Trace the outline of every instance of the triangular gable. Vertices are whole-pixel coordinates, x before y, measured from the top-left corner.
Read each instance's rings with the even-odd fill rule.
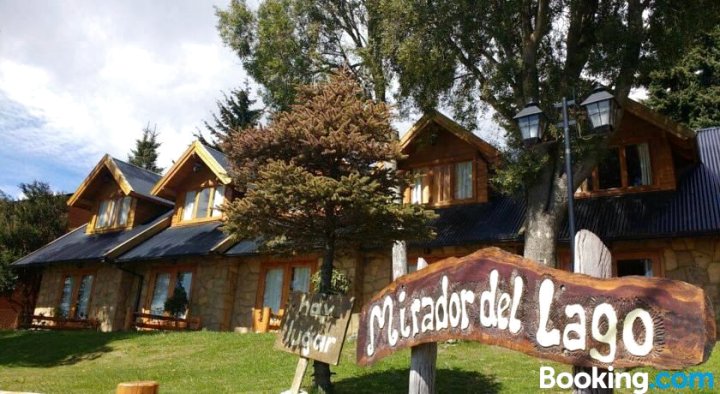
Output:
[[[670,143],[677,147],[679,152],[688,159],[695,161],[699,160],[696,134],[693,130],[682,124],[674,121],[668,117],[659,113],[640,103],[628,98],[620,101],[620,106],[622,111],[626,111],[640,119],[668,133]]]
[[[435,110],[431,110],[418,120],[400,140],[400,145],[402,150],[409,146],[413,140],[417,137],[433,122],[462,140],[478,149],[485,160],[490,163],[496,164],[499,159],[500,154],[498,150],[493,146],[441,113]]]
[[[189,165],[193,165],[193,158],[198,157],[207,167],[222,183],[227,185],[231,183],[231,178],[228,173],[226,157],[220,152],[205,146],[198,141],[194,141],[153,188],[151,193],[156,196],[160,196],[180,175],[182,169]]]
[[[125,195],[147,199],[167,205],[172,205],[171,202],[152,196],[148,194],[148,188],[144,187],[143,183],[157,181],[161,176],[151,172],[131,165],[115,159],[106,153],[80,185],[69,199],[67,203],[71,207],[88,208],[90,203],[82,198],[91,190],[89,188],[93,183],[104,171],[108,172]],[[130,169],[133,174],[126,174]]]

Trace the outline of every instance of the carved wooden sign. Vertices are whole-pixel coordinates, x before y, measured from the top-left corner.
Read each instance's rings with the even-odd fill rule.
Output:
[[[650,366],[666,369],[677,369],[706,362],[715,343],[715,323],[712,306],[702,289],[684,282],[657,278],[632,277],[600,279],[550,268],[496,248],[487,248],[460,259],[449,259],[436,263],[425,269],[402,277],[385,288],[362,308],[357,345],[357,362],[362,365],[368,365],[398,349],[451,339],[470,339],[519,351],[534,356],[579,366],[617,367]]]
[[[343,345],[350,317],[354,299],[342,296],[313,294],[295,292],[290,295],[279,333],[274,348],[296,354],[302,357],[337,365]]]

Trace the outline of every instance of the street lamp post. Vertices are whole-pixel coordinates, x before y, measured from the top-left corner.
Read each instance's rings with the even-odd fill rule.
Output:
[[[580,105],[584,107],[587,112],[590,123],[592,133],[597,135],[610,133],[615,125],[615,114],[617,107],[617,102],[612,94],[599,85]],[[575,229],[575,220],[573,178],[568,109],[568,105],[576,105],[573,100],[568,101],[564,96],[560,105],[562,109],[562,120],[564,144],[568,205],[568,225],[570,257],[573,267],[573,271],[577,270],[575,259],[574,241]],[[514,117],[522,134],[524,144],[529,147],[542,141],[544,128],[547,118],[536,102],[530,102]]]

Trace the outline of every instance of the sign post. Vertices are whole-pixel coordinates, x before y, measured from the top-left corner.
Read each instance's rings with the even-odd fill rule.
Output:
[[[412,347],[411,350],[411,361],[409,379],[409,387],[408,392],[411,394],[431,394],[435,392],[436,363],[437,355],[437,343],[431,342]],[[417,271],[425,268],[429,265],[424,259],[420,258],[417,264]]]
[[[474,340],[515,350],[533,356],[582,367],[619,368],[649,366],[664,369],[678,369],[706,362],[715,343],[715,322],[712,306],[702,289],[684,282],[659,278],[631,277],[604,279],[553,269],[496,248],[487,248],[460,259],[447,259],[396,280],[371,299],[362,309],[357,344],[357,360],[360,365],[370,365],[379,359],[400,349],[451,339]]]
[[[290,295],[288,303],[275,344],[275,348],[300,356],[291,388],[290,393],[295,394],[299,392],[301,383],[310,359],[316,360],[334,365],[338,365],[350,318],[354,299],[342,296],[334,295],[299,293],[295,292]]]
[[[612,261],[611,252],[595,234],[587,230],[580,230],[575,236],[575,264],[573,264],[576,273],[586,274],[592,277],[601,278],[610,278],[612,275]],[[573,394],[609,394],[613,392],[612,388],[584,388],[573,387]],[[573,375],[581,373],[591,373],[591,369],[583,366],[573,366]],[[608,370],[600,370],[600,374]],[[573,382],[577,381],[573,378]]]

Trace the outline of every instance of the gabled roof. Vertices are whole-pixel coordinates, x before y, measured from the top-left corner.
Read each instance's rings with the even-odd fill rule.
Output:
[[[585,198],[576,200],[575,204],[577,224],[577,230],[587,229],[595,233],[604,241],[692,236],[720,234],[720,127],[699,130],[697,134],[700,157],[700,163],[679,177],[677,190],[626,194],[616,196]],[[501,195],[493,195],[488,203],[459,205],[435,210],[439,217],[432,223],[437,233],[436,239],[416,246],[434,247],[487,242],[522,241],[526,206],[524,198]],[[567,242],[568,237],[566,222],[562,228],[559,239]]]
[[[165,205],[172,206],[172,202],[158,197],[151,194],[152,186],[162,177],[158,174],[150,171],[122,161],[105,154],[77,189],[67,202],[68,206],[75,206],[82,200],[82,196],[88,191],[88,188],[97,177],[105,170],[109,172],[124,194],[154,201]]]
[[[435,110],[430,110],[415,123],[403,136],[400,141],[401,149],[405,149],[416,137],[420,135],[425,128],[433,122],[462,140],[476,147],[481,153],[485,160],[491,163],[495,163],[499,160],[500,152],[493,146],[441,113]]]
[[[666,132],[668,136],[668,141],[675,147],[674,151],[692,162],[697,162],[698,158],[698,148],[695,131],[680,123],[676,122],[668,117],[659,113],[640,103],[631,99],[627,98],[620,101],[620,106],[622,110],[632,114],[638,118]]]
[[[229,184],[231,179],[228,173],[229,165],[226,157],[223,153],[212,148],[204,145],[198,141],[194,141],[160,180],[152,188],[151,193],[156,196],[160,194],[177,175],[178,177],[178,172],[187,165],[191,165],[190,161],[193,157],[197,156],[223,184]]]
[[[56,239],[50,243],[14,262],[14,266],[25,266],[51,263],[93,261],[101,261],[112,257],[113,251],[134,240],[141,239],[147,239],[165,227],[166,227],[173,212],[170,211],[147,223],[133,227],[132,230],[107,233],[87,234],[85,230],[87,225],[82,226]]]
[[[182,226],[168,227],[156,234],[151,238],[132,249],[118,258],[117,262],[127,262],[139,260],[143,261],[164,258],[170,258],[188,256],[209,255],[217,245],[227,237],[220,228],[222,224],[219,220],[205,223]]]

